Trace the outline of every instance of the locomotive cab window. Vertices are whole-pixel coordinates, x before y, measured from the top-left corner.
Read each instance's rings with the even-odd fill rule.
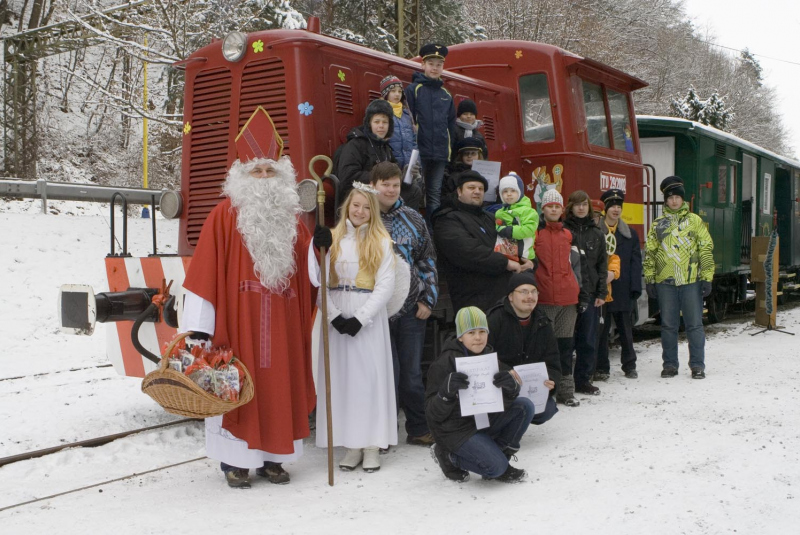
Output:
[[[630,153],[634,153],[633,130],[632,132],[629,96],[625,93],[610,89],[604,86],[581,79],[585,124],[585,128],[589,144],[596,146]]]
[[[544,73],[521,76],[519,81],[521,114],[525,142],[553,141],[555,137],[551,104],[549,93],[547,78]]]

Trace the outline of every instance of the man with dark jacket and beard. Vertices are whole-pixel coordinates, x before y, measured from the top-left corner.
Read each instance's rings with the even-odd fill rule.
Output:
[[[394,131],[393,111],[390,104],[383,100],[374,100],[367,106],[363,124],[352,129],[348,135],[346,144],[341,148],[338,158],[334,157],[335,171],[340,181],[339,204],[347,197],[355,182],[370,184],[372,167],[382,162],[396,162],[388,141]],[[418,187],[412,184],[401,183],[401,196],[405,204],[412,209],[419,210],[422,195]]]
[[[497,234],[494,218],[482,209],[485,189],[487,185],[486,179],[476,171],[468,170],[460,175],[453,206],[439,210],[434,217],[434,239],[440,264],[440,273],[446,278],[454,311],[473,305],[486,311],[504,295],[509,278],[514,273],[533,269],[532,261],[525,259],[515,261],[494,250]]]
[[[546,406],[534,416],[531,423],[539,425],[550,419],[557,411],[555,399],[556,389],[561,380],[560,354],[557,341],[551,322],[545,313],[536,308],[538,297],[537,283],[532,271],[512,275],[507,288],[507,296],[487,312],[489,331],[488,342],[498,354],[498,360],[511,367],[541,362],[546,364],[549,379],[542,385],[550,390]]]

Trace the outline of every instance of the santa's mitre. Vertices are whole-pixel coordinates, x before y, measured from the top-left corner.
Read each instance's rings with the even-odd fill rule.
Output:
[[[235,140],[236,147],[239,160],[242,164],[256,159],[269,159],[277,162],[282,156],[284,143],[267,111],[259,105],[240,131]]]

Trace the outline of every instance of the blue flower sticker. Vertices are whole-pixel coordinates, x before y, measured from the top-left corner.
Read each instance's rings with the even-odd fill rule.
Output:
[[[309,102],[305,102],[298,105],[298,109],[302,115],[308,116],[312,114],[314,107],[312,104],[311,106]]]

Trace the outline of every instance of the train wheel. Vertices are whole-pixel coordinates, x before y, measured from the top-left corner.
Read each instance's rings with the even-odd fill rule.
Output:
[[[715,291],[709,297],[707,301],[708,319],[710,323],[717,323],[722,321],[726,318],[727,312],[727,305],[724,293]]]

